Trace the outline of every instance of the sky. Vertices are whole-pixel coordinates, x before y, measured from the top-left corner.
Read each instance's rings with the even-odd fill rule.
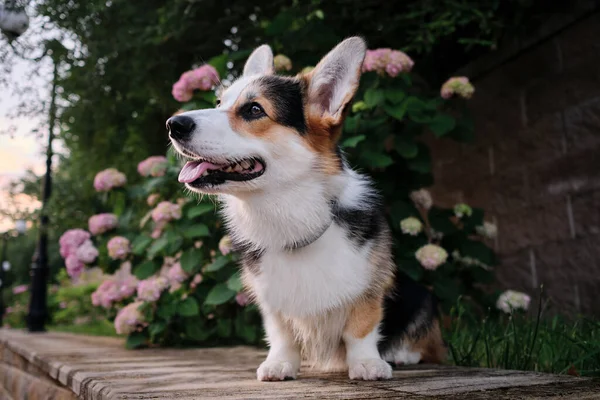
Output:
[[[48,136],[31,132],[48,118],[43,115],[31,115],[26,117],[12,118],[20,101],[24,100],[35,101],[43,101],[48,98],[48,79],[49,73],[47,64],[34,64],[33,62],[17,59],[12,66],[12,73],[8,76],[9,88],[0,87],[0,131],[5,130],[10,126],[15,126],[16,130],[12,135],[0,134],[0,209],[4,211],[14,211],[15,204],[20,209],[34,209],[40,207],[40,203],[27,196],[19,196],[14,204],[9,201],[6,190],[10,182],[23,176],[29,168],[37,174],[43,174],[45,170],[45,144]],[[0,216],[0,233],[14,227],[14,222]],[[29,98],[23,98],[15,87],[29,86],[35,90]],[[23,40],[36,41],[40,38],[25,34]],[[30,30],[41,23],[35,17],[31,22]],[[40,75],[36,78],[32,78],[30,73],[36,69]],[[0,46],[6,46],[6,40],[0,39]]]

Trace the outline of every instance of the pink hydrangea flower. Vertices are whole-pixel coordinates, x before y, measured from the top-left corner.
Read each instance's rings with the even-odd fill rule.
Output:
[[[13,294],[16,295],[26,292],[28,289],[28,285],[18,285],[13,288],[12,291]]]
[[[387,48],[379,48],[381,49],[369,50],[368,49],[363,64],[363,72],[374,71],[381,75],[387,74],[391,77],[395,77],[404,72],[410,72],[414,64],[413,60],[406,54],[400,51]]]
[[[73,253],[75,253],[79,247],[91,237],[90,233],[82,229],[71,229],[62,234],[59,240],[60,249],[60,253],[63,258],[66,258]]]
[[[180,262],[176,262],[173,266],[169,268],[167,277],[168,275],[169,282],[171,282],[171,284],[178,283],[183,283],[189,276],[182,268]]]
[[[125,259],[130,251],[130,242],[126,237],[117,236],[112,238],[108,241],[107,246],[109,256],[113,259]]]
[[[282,54],[277,54],[279,55],[275,56],[273,61],[274,63],[274,67],[276,71],[290,71],[292,68],[292,63],[290,59],[286,56]]]
[[[152,156],[142,161],[138,164],[137,169],[138,173],[143,176],[151,176],[155,177],[164,176],[168,165],[168,161],[166,157],[162,156]]]
[[[140,306],[144,303],[137,301],[129,304],[119,311],[115,319],[114,324],[117,334],[127,334],[131,333],[135,331],[139,328],[145,327],[147,323],[144,319],[142,314],[139,310]]]
[[[462,98],[467,99],[471,98],[475,90],[473,86],[467,77],[452,77],[445,82],[442,86],[440,92],[442,98],[448,99],[455,95]]]
[[[95,235],[99,235],[116,228],[118,224],[118,220],[116,214],[106,213],[102,213],[93,216],[89,218],[88,223],[88,227],[90,232]]]
[[[80,261],[86,264],[89,264],[95,261],[99,254],[98,250],[93,244],[91,240],[86,240],[76,251],[75,255]]]
[[[531,298],[527,294],[511,290],[507,290],[500,295],[498,299],[496,304],[497,308],[506,313],[511,313],[511,311],[520,309],[523,310],[528,310],[531,300]]]
[[[439,246],[431,244],[428,244],[418,249],[415,255],[417,259],[425,269],[434,270],[446,262],[448,255],[445,249]]]
[[[66,268],[68,275],[72,278],[76,278],[80,275],[83,270],[85,266],[83,262],[75,254],[71,254],[66,258],[65,263]]]
[[[125,185],[127,181],[125,174],[121,173],[117,169],[113,168],[109,168],[104,170],[97,173],[94,179],[94,187],[96,191],[101,192],[105,192],[109,191],[114,188],[121,187]]]
[[[172,91],[172,95],[174,99],[180,102],[186,102],[191,100],[193,96],[193,90],[189,89],[186,82],[181,79],[173,84]]]
[[[7,307],[5,310],[5,314],[9,314],[13,312],[14,311],[12,307]],[[6,327],[9,328],[9,326]]]
[[[232,243],[231,239],[228,235],[224,235],[220,241],[218,246],[220,251],[223,255],[226,255],[230,253],[232,249]]]
[[[237,294],[235,298],[238,305],[242,306],[242,307],[246,306],[249,302],[249,297],[243,292],[241,292]]]
[[[162,201],[164,202],[160,202],[152,212],[152,218],[155,222],[159,222],[163,221],[168,222],[168,221],[180,219],[182,215],[181,212],[181,206],[177,204],[166,201]]]
[[[152,194],[150,194],[147,199],[147,204],[152,207],[155,206],[160,198],[160,195],[156,193]]]
[[[163,277],[160,276],[156,277],[151,277],[147,279],[140,281],[137,288],[137,298],[140,300],[152,302],[158,300],[161,294],[165,289],[169,287],[169,281]]]
[[[97,289],[91,296],[93,305],[97,306],[101,306],[108,309],[115,303],[131,297],[135,293],[138,283],[137,278],[131,274],[131,263],[126,262],[121,265],[119,270],[112,276],[108,277]]]
[[[193,70],[187,71],[183,73],[178,81],[173,84],[172,91],[172,95],[177,101],[184,102],[191,100],[194,90],[208,91],[216,84],[219,82],[219,75],[215,68],[208,64],[202,66]]]
[[[416,206],[425,210],[429,210],[432,207],[433,203],[432,197],[429,191],[425,189],[419,189],[419,190],[411,192],[410,197],[413,202]]]
[[[192,280],[190,284],[190,286],[192,289],[197,287],[202,281],[203,280],[203,276],[200,274],[196,274]]]

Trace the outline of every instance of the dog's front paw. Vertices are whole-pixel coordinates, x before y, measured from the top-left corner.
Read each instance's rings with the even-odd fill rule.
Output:
[[[260,381],[281,381],[287,379],[295,379],[298,371],[298,366],[296,366],[292,363],[287,361],[271,361],[267,360],[262,363],[257,370],[257,379]]]
[[[349,365],[349,378],[355,380],[377,380],[390,379],[392,376],[392,368],[387,362],[381,359],[374,358],[372,359],[366,359],[353,361]]]

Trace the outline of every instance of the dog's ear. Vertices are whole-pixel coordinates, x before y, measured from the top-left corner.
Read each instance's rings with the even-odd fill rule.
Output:
[[[244,67],[243,72],[243,76],[260,75],[268,75],[273,74],[274,70],[273,55],[271,48],[267,45],[262,45],[255,49],[249,57]]]
[[[341,123],[344,109],[354,95],[358,87],[364,58],[366,53],[366,43],[361,37],[352,37],[343,41],[327,54],[308,75],[309,83],[308,94],[309,98],[310,112],[323,117],[330,117],[333,125]]]

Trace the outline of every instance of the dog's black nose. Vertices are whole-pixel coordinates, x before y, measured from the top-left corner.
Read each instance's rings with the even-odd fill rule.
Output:
[[[167,128],[171,137],[178,140],[184,140],[189,139],[196,125],[193,119],[189,117],[181,115],[177,115],[179,116],[174,116],[168,119],[166,123]]]

